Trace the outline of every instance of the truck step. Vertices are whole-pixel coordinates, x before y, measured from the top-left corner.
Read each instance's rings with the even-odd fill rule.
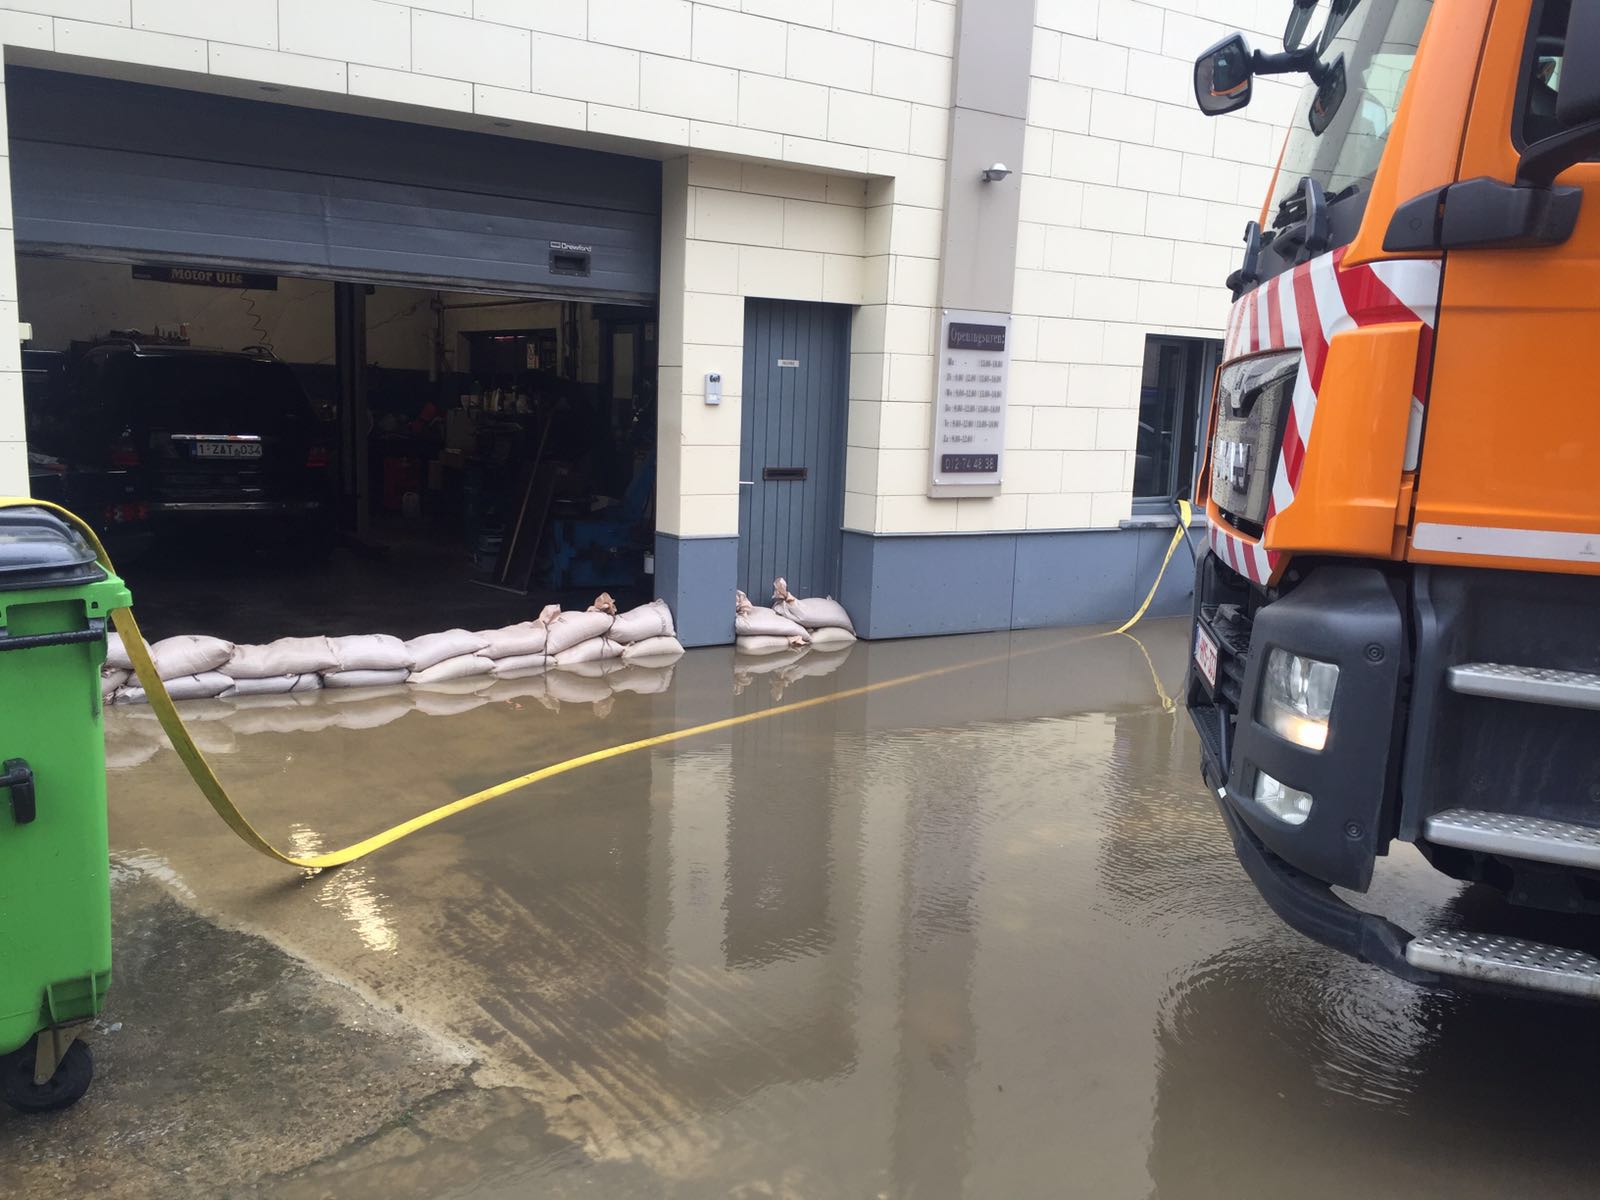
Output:
[[[1465,809],[1450,809],[1431,815],[1425,820],[1424,835],[1431,843],[1514,858],[1600,871],[1600,829],[1530,816]]]
[[[1463,694],[1573,708],[1600,710],[1600,674],[1536,667],[1517,666],[1497,663],[1474,663],[1451,666],[1448,671],[1449,686],[1452,690]]]
[[[1600,1000],[1600,958],[1584,952],[1506,936],[1459,931],[1443,931],[1415,938],[1406,945],[1405,957],[1413,966],[1451,976],[1545,991],[1585,999]]]

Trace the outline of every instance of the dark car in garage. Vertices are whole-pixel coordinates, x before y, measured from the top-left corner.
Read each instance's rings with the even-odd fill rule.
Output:
[[[292,369],[263,348],[236,352],[127,340],[105,341],[89,348],[69,368],[61,402],[36,439],[71,472],[106,479],[104,491],[118,495],[118,505],[86,516],[125,536],[140,525],[157,534],[201,522],[223,523],[262,540],[290,540],[315,549],[329,540],[331,496],[324,430]]]

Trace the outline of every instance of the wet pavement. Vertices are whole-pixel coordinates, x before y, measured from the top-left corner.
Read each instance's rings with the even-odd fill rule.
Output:
[[[21,1178],[23,1194],[555,1197],[1134,1197],[1593,1194],[1596,1045],[1593,1009],[1423,992],[1306,942],[1276,922],[1239,869],[1205,788],[1178,695],[1187,639],[1182,622],[1140,626],[1141,641],[1050,631],[878,644],[777,668],[698,650],[649,688],[552,694],[549,685],[425,699],[319,697],[196,720],[197,733],[244,808],[268,836],[301,852],[329,848],[535,766],[647,735],[824,696],[843,698],[592,765],[467,812],[352,867],[307,878],[252,855],[208,811],[142,710],[108,713],[119,974],[95,1046],[101,1074],[87,1101],[59,1118],[0,1117],[0,1178]],[[1478,919],[1496,903],[1436,876],[1407,848],[1385,863],[1368,903],[1414,929]]]

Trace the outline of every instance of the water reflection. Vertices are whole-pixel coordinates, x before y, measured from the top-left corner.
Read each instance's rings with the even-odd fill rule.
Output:
[[[328,805],[310,814],[302,798],[257,788],[263,828],[298,830],[306,848],[332,844],[538,764],[614,743],[843,691],[848,698],[606,762],[469,813],[331,880],[316,914],[272,875],[210,871],[227,836],[174,815],[172,756],[114,774],[114,815],[169,853],[205,903],[238,908],[280,940],[473,1050],[480,1084],[505,1086],[533,1111],[440,1123],[391,1160],[376,1145],[331,1165],[341,1197],[403,1192],[419,1159],[455,1163],[441,1194],[667,1196],[1178,1196],[1345,1193],[1383,1178],[1382,1192],[1513,1194],[1513,1167],[1560,1186],[1574,1179],[1588,1148],[1577,1131],[1592,1115],[1587,1011],[1434,998],[1303,941],[1276,923],[1239,869],[1198,773],[1186,719],[1167,705],[1188,646],[1181,622],[1130,638],[1073,642],[1054,632],[856,646],[820,677],[814,661],[743,663],[728,652],[690,653],[665,689],[578,676],[566,696],[535,680],[493,698],[439,692],[434,716],[420,717],[413,693],[316,703],[340,714],[317,738],[290,731],[301,703],[228,722],[239,779],[316,777]],[[1409,923],[1479,918],[1409,883],[1423,873],[1398,862]],[[975,660],[983,666],[865,695],[862,684]]]

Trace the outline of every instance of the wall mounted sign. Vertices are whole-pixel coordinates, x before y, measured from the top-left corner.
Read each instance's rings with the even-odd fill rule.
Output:
[[[942,314],[938,356],[929,496],[933,497],[998,495],[1002,478],[1010,353],[1009,334],[1011,319],[1009,314],[946,310]]]
[[[132,267],[132,278],[139,280],[233,289],[276,291],[278,286],[278,277],[274,275],[248,273],[229,269],[175,266],[137,265]]]

